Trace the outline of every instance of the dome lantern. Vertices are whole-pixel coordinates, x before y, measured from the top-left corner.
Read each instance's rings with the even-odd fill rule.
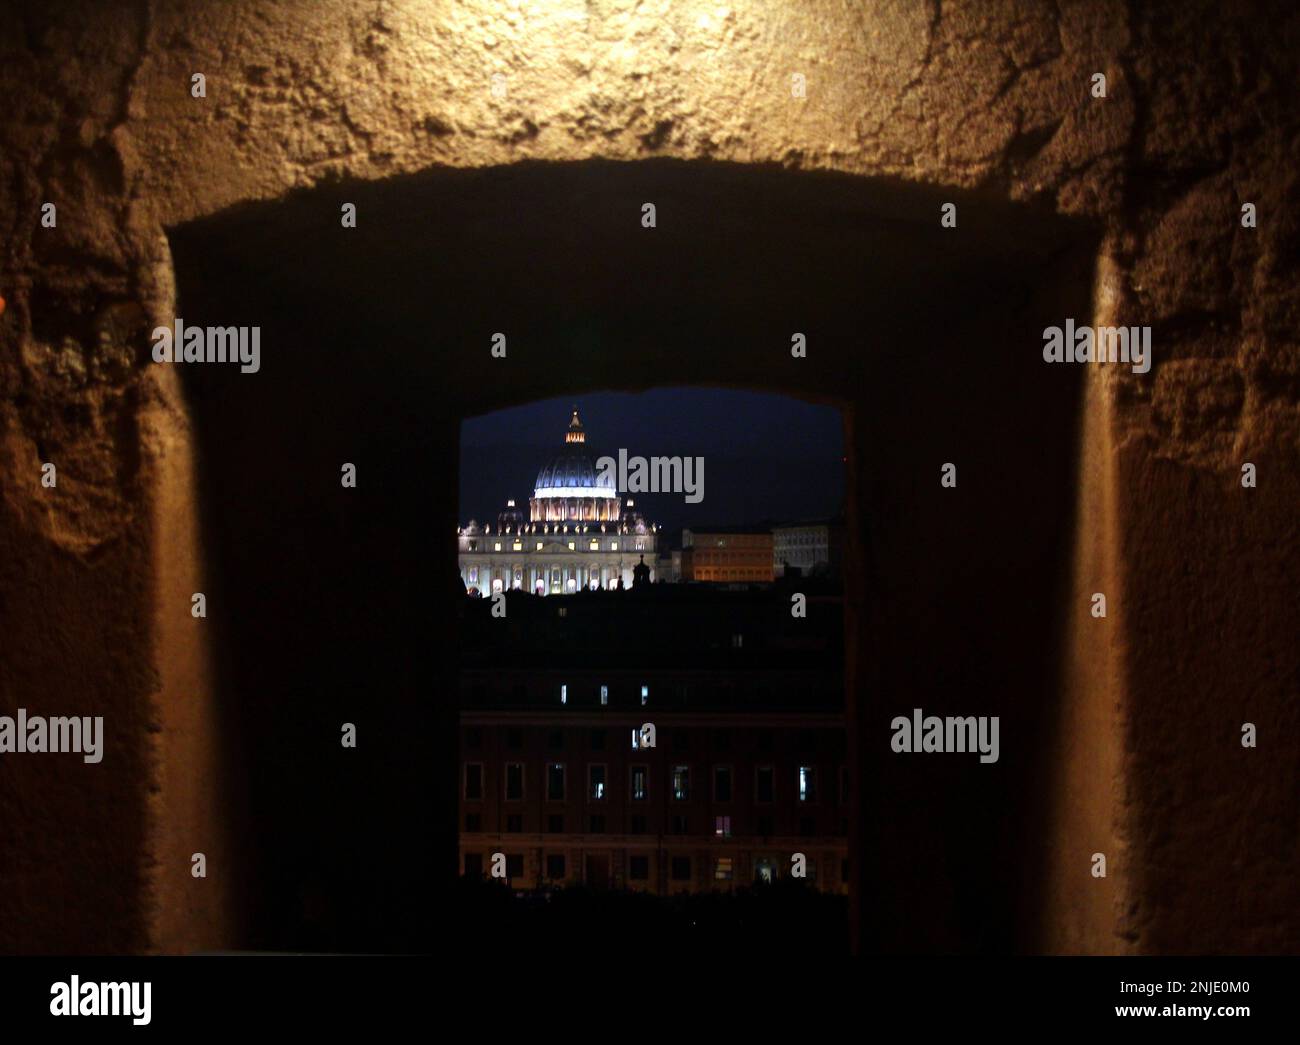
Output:
[[[565,439],[565,444],[581,444],[585,442],[585,433],[581,422],[579,418],[576,406],[573,409],[568,431],[566,432]]]
[[[597,470],[587,452],[584,429],[575,406],[565,438],[563,450],[540,469],[528,510],[531,520],[556,523],[616,520],[621,516],[621,502],[612,475]]]

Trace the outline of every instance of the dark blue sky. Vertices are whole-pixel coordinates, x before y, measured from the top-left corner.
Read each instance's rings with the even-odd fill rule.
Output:
[[[544,400],[467,420],[462,427],[459,521],[492,522],[509,497],[526,510],[539,467],[561,450],[572,407],[577,405],[593,462],[604,453],[616,458],[621,447],[631,455],[704,457],[704,499],[698,504],[686,503],[682,494],[630,494],[649,520],[671,530],[685,526],[730,525],[824,517],[840,511],[843,495],[843,437],[839,410],[783,396],[727,389],[690,387],[654,389],[643,393],[606,392]]]

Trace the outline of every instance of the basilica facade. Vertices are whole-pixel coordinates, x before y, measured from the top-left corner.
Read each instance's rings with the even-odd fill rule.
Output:
[[[658,527],[648,524],[629,499],[625,504],[617,491],[613,475],[600,475],[588,451],[585,432],[575,407],[560,452],[540,468],[526,514],[510,499],[493,524],[481,525],[473,519],[458,531],[460,577],[468,594],[488,597],[499,590],[518,589],[542,595],[572,593],[584,589],[631,588],[638,564],[649,568],[653,582]]]

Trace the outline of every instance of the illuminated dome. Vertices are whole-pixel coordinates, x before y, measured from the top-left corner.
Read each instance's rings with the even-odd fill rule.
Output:
[[[584,493],[596,491],[591,495],[606,496],[615,490],[613,476],[603,479],[598,476],[593,461],[584,454],[567,452],[554,458],[539,471],[535,486],[535,496],[542,496],[546,491],[573,489],[582,489]]]
[[[564,440],[564,450],[544,465],[538,474],[533,496],[530,500],[530,518],[532,522],[576,521],[618,522],[620,516],[621,500],[618,496],[614,476],[600,476],[586,448],[584,430],[575,406]]]

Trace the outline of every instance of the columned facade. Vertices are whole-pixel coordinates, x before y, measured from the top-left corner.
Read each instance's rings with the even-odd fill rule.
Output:
[[[483,526],[472,520],[458,532],[460,577],[467,591],[487,598],[494,592],[515,589],[544,595],[563,594],[589,589],[631,588],[634,569],[644,558],[654,582],[658,529],[644,520],[632,501],[622,502],[611,476],[599,473],[587,452],[584,430],[575,407],[565,436],[563,451],[540,468],[526,518],[510,499],[494,525]]]

